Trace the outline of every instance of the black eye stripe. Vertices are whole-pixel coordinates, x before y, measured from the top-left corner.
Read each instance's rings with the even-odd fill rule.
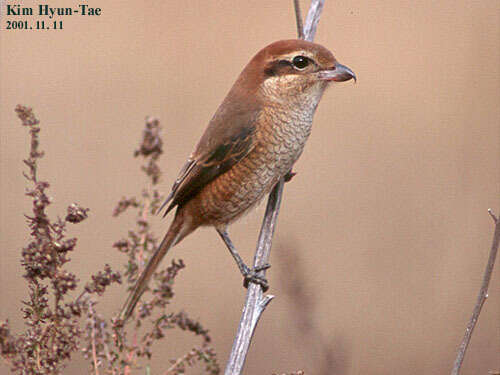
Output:
[[[283,67],[287,66],[291,66],[293,64],[290,61],[286,60],[279,60],[278,63],[279,66]]]
[[[289,73],[293,70],[304,70],[306,67],[316,63],[308,57],[301,55],[297,55],[291,60],[275,60],[269,63],[264,70],[264,74],[267,76],[274,76]]]
[[[285,60],[275,60],[267,66],[264,72],[267,76],[274,76],[280,74],[281,71],[285,71],[282,69],[286,68],[290,68],[293,64],[289,61]]]

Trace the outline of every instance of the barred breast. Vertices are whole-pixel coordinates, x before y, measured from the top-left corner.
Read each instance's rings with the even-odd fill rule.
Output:
[[[188,204],[195,204],[198,218],[205,225],[223,225],[231,223],[246,213],[264,198],[272,188],[292,167],[301,154],[311,129],[313,111],[299,111],[295,112],[283,111],[278,108],[264,110],[258,123],[255,136],[256,146],[251,152],[228,171],[211,182]]]

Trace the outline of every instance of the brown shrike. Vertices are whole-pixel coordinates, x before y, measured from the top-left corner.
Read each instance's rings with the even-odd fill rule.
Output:
[[[200,226],[213,226],[227,245],[246,281],[257,282],[266,290],[268,282],[255,274],[258,270],[251,270],[243,262],[237,253],[227,233],[227,226],[242,216],[258,203],[292,167],[300,156],[310,133],[314,113],[325,90],[332,81],[345,81],[357,78],[351,70],[337,62],[332,53],[323,46],[302,40],[284,40],[270,44],[255,55],[244,69],[211,120],[197,145],[180,172],[162,208],[166,207],[165,215],[176,207],[175,217],[164,238],[144,269],[123,308],[121,317],[125,321],[129,318],[141,296],[146,289],[149,280],[168,250]]]

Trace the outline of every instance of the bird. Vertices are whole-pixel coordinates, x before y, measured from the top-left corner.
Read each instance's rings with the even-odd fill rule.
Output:
[[[342,82],[357,78],[352,70],[338,62],[331,51],[319,44],[299,39],[277,41],[261,49],[245,67],[213,116],[195,148],[181,169],[168,196],[159,211],[165,209],[164,216],[175,208],[174,218],[166,234],[136,282],[119,315],[124,322],[131,316],[136,305],[147,288],[148,282],[169,249],[201,226],[213,226],[228,248],[236,262],[247,286],[249,282],[256,282],[266,290],[268,286],[266,278],[256,275],[258,271],[270,267],[266,265],[258,269],[250,269],[240,257],[227,232],[227,227],[257,205],[283,177],[290,173],[294,164],[300,156],[311,131],[313,116],[326,88],[333,82]]]

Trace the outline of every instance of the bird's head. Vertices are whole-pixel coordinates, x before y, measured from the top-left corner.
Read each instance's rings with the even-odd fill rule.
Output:
[[[340,82],[352,79],[356,80],[355,74],[347,67],[339,63],[331,52],[321,45],[306,41],[293,39],[274,42],[261,50],[255,55],[242,72],[236,83],[234,89],[241,90],[249,95],[254,95],[262,101],[274,103],[289,103],[300,104],[305,101],[309,103],[317,105],[326,87],[332,82]]]

